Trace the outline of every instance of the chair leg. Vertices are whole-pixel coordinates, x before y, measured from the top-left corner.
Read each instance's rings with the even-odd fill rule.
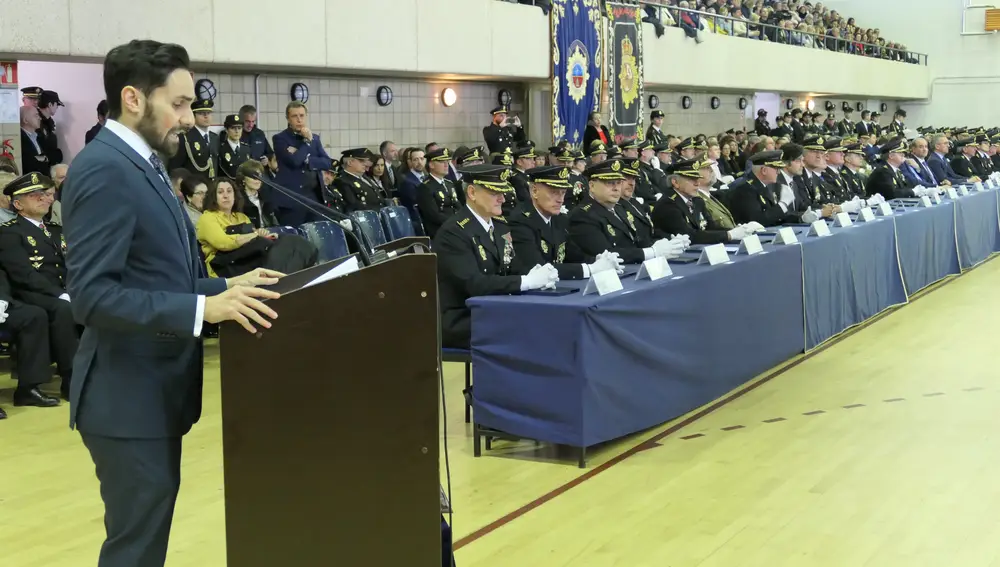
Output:
[[[579,452],[578,467],[582,469],[586,467],[586,447],[580,447]]]
[[[471,387],[471,363],[465,363],[465,391],[470,391]],[[471,405],[468,398],[466,398],[465,405],[465,423],[471,423]]]
[[[479,428],[478,424],[473,424],[474,436],[474,457],[481,457],[481,443],[482,437]]]

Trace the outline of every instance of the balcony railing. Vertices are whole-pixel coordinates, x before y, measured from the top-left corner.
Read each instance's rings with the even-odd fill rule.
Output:
[[[700,41],[700,33],[710,33],[823,50],[913,64],[928,65],[928,58],[926,54],[845,38],[787,28],[777,25],[740,18],[709,13],[691,9],[665,5],[659,0],[618,0],[622,3],[643,6],[645,14],[643,21],[653,24],[660,36],[664,27],[677,27],[683,29],[688,36]],[[508,2],[539,6],[547,12],[552,0],[502,0]]]

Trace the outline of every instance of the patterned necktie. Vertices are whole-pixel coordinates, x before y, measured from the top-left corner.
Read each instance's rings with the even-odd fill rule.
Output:
[[[169,177],[163,163],[154,152],[149,158],[150,163],[160,178],[166,186],[170,195],[173,196],[173,189],[169,181]],[[181,205],[179,200],[175,199],[171,199],[175,204],[181,217],[181,220],[184,225],[182,232],[186,253],[190,255],[190,250],[191,246],[187,229],[186,214]]]

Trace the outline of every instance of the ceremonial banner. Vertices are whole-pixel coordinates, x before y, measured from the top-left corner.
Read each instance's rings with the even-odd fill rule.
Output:
[[[607,80],[608,84],[610,113],[610,129],[614,143],[618,145],[642,135],[643,109],[643,79],[641,7],[637,5],[627,5],[607,2],[607,12],[609,17],[607,51],[609,75]]]
[[[599,0],[553,0],[551,13],[552,55],[553,137],[555,141],[566,140],[575,146],[582,143],[589,114],[599,109],[603,59],[601,47],[602,31],[602,19]]]

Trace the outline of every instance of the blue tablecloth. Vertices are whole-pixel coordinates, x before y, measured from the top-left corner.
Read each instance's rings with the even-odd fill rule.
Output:
[[[998,215],[997,191],[986,191],[968,195],[957,200],[956,205],[956,230],[960,262],[963,270],[971,268],[985,260],[994,252],[1000,251],[1000,221]]]
[[[623,280],[625,290],[601,297],[595,295],[479,297],[469,301],[473,312],[472,354],[475,371],[475,419],[479,424],[525,437],[578,446],[589,446],[651,427],[709,401],[745,382],[747,378],[786,360],[802,349],[802,296],[800,247],[773,248],[766,255],[733,258],[733,263],[714,266],[683,265],[671,266],[681,279],[664,278],[655,282]]]
[[[623,278],[624,290],[602,297],[595,295],[477,297],[469,301],[473,317],[472,347],[475,387],[475,420],[481,425],[532,439],[584,447],[630,434],[672,419],[710,401],[799,352],[805,351],[894,305],[905,302],[910,294],[960,270],[974,265],[1000,249],[1000,207],[996,191],[986,191],[924,209],[913,208],[878,221],[832,231],[832,236],[806,238],[799,228],[801,245],[766,247],[768,254],[733,258],[731,265],[672,265],[676,277],[653,282]],[[584,282],[560,282],[560,286],[582,286]]]
[[[927,286],[951,275],[960,274],[955,222],[955,204],[950,201],[944,201],[939,205],[924,209],[911,209],[895,215],[897,251],[899,256],[899,263],[908,294],[913,294]]]
[[[877,217],[873,222],[852,225],[846,228],[831,228],[831,236],[806,238],[802,243],[805,322],[805,349],[809,350],[850,327],[860,323],[888,308],[906,302],[906,295],[896,253],[896,239],[893,219],[889,217]]]

